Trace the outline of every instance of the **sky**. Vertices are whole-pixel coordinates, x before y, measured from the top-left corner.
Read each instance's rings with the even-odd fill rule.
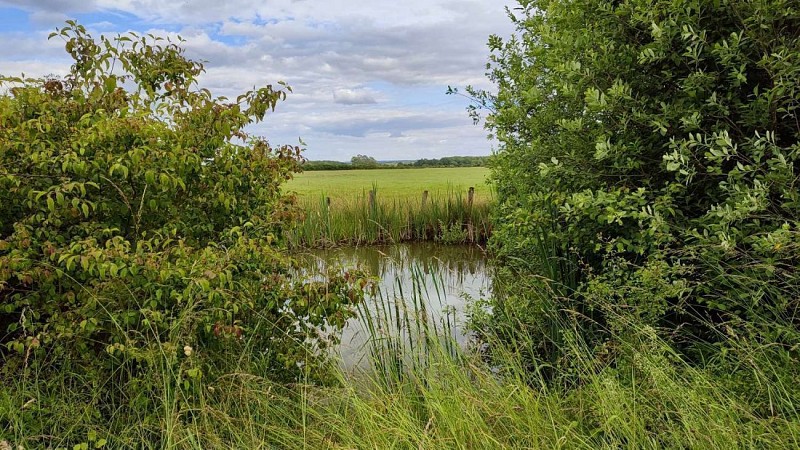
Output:
[[[446,95],[447,86],[492,89],[485,75],[489,52],[486,44],[491,33],[506,37],[514,31],[505,10],[514,0],[25,0],[0,0],[0,74],[7,76],[65,74],[71,64],[60,39],[47,40],[47,35],[69,19],[76,19],[96,37],[132,31],[184,38],[187,56],[207,62],[199,83],[217,95],[234,96],[253,88],[284,81],[294,90],[264,122],[247,131],[266,137],[274,145],[305,143],[305,158],[347,161],[355,154],[366,154],[381,160],[432,158],[455,155],[489,155],[495,146],[481,125],[474,125],[465,110],[469,100],[461,96]]]

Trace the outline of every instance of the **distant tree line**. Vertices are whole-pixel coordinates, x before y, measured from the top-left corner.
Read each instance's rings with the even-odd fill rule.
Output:
[[[345,162],[328,160],[323,160],[313,161],[309,160],[302,164],[303,170],[310,171],[337,170],[349,170],[354,168],[349,162]]]
[[[437,159],[422,159],[415,161],[412,165],[415,167],[479,167],[486,166],[488,161],[488,156],[450,156]]]
[[[402,162],[404,161],[380,162],[372,157],[360,154],[352,157],[350,162],[334,161],[330,160],[306,161],[303,165],[303,169],[307,171],[338,170],[366,169],[387,168],[397,168],[442,167],[482,167],[487,165],[488,161],[488,156],[452,156],[435,159],[421,159],[414,161]]]

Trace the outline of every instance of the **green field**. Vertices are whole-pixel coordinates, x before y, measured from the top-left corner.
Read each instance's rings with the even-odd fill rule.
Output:
[[[491,191],[486,181],[490,169],[481,167],[461,168],[382,169],[330,171],[312,171],[299,174],[285,186],[287,190],[297,192],[302,197],[313,199],[329,196],[335,203],[337,199],[350,198],[360,195],[376,186],[379,197],[385,199],[404,199],[421,197],[423,191],[428,190],[433,195],[451,192],[466,192],[469,187],[475,187],[476,198],[485,199],[491,198]]]
[[[464,168],[435,168],[311,171],[299,174],[286,185],[285,191],[299,193],[299,203],[306,213],[301,224],[290,233],[290,242],[296,247],[324,247],[334,245],[360,245],[407,241],[437,240],[450,243],[485,241],[490,232],[489,215],[492,192],[486,180],[490,170],[480,167]],[[468,192],[470,186],[475,188],[474,198],[470,202]],[[368,193],[373,187],[377,190],[373,203]],[[428,195],[423,202],[423,191],[428,191]]]

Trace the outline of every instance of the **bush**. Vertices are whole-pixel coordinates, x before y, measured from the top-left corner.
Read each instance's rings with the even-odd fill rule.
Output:
[[[495,250],[511,264],[551,278],[551,284],[570,287],[554,308],[575,313],[595,325],[607,326],[608,311],[633,312],[646,323],[668,328],[677,343],[679,335],[712,342],[741,323],[760,324],[749,328],[761,338],[789,345],[786,335],[770,334],[774,323],[795,323],[800,289],[800,227],[798,173],[800,166],[800,14],[795,3],[782,0],[759,2],[728,0],[715,2],[662,0],[657,2],[580,0],[563,2],[523,1],[511,16],[518,34],[507,40],[492,36],[489,76],[498,88],[496,95],[470,90],[480,107],[491,107],[486,125],[502,144],[493,164],[499,203],[494,239]],[[505,316],[537,321],[541,304],[534,300]],[[569,270],[551,270],[568,261]]]
[[[292,198],[281,195],[280,184],[291,177],[301,160],[299,147],[271,147],[265,140],[248,135],[242,128],[262,120],[290,90],[268,86],[242,94],[234,101],[215,97],[195,84],[204,66],[185,57],[177,42],[133,34],[96,41],[81,26],[69,21],[67,26],[50,36],[63,38],[75,64],[65,79],[1,78],[6,90],[0,100],[0,224],[0,339],[3,363],[0,375],[12,376],[32,370],[31,364],[67,362],[100,381],[113,372],[136,376],[138,368],[161,360],[178,361],[193,355],[192,366],[180,365],[184,381],[213,371],[217,355],[233,355],[245,343],[260,350],[266,372],[274,379],[291,380],[307,373],[327,341],[312,338],[343,326],[357,297],[350,281],[338,277],[326,283],[301,283],[292,278],[290,261],[278,251],[284,231],[298,214]]]

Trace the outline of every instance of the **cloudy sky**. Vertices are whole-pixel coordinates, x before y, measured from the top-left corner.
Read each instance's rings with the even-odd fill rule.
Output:
[[[61,39],[47,40],[47,35],[70,18],[79,20],[95,36],[130,31],[183,36],[188,55],[208,62],[201,83],[218,95],[232,95],[281,80],[287,82],[295,91],[268,120],[252,131],[267,137],[273,144],[297,144],[300,137],[307,145],[306,158],[345,160],[360,152],[381,159],[412,159],[459,155],[487,155],[494,147],[481,126],[475,126],[465,112],[466,98],[444,95],[448,85],[459,87],[467,85],[490,88],[484,74],[488,53],[486,44],[489,34],[508,35],[513,31],[504,9],[514,0],[73,0],[0,0],[0,75],[20,75],[64,74],[69,66]]]

